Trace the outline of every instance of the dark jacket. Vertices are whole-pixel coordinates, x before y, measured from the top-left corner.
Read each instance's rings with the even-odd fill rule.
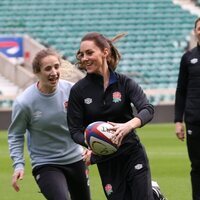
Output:
[[[138,112],[134,115],[141,119],[142,125],[146,124],[148,122],[153,118],[154,110],[153,106],[149,103],[143,91],[136,82],[124,75],[111,71],[109,85],[104,92],[103,78],[101,75],[89,74],[84,78],[75,84],[72,88],[70,94],[68,105],[68,123],[70,132],[75,142],[80,144],[86,146],[84,139],[84,131],[87,126],[91,123],[97,121],[109,121],[119,123],[124,123],[130,120],[134,117],[132,106],[133,105]],[[122,144],[129,143],[135,143],[138,139],[134,131],[132,131],[123,139]],[[121,151],[118,150],[117,153]]]
[[[182,122],[184,117],[185,122],[188,123],[196,124],[200,124],[200,47],[198,44],[197,47],[193,48],[192,50],[188,51],[182,56],[180,64],[180,69],[178,79],[176,92],[175,107],[175,117],[174,121],[177,122]]]

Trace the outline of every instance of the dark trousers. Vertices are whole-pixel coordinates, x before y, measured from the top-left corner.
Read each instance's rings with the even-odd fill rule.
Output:
[[[146,154],[144,149],[140,143],[136,144],[133,148],[128,151],[124,152],[120,155],[116,157],[110,159],[105,162],[99,163],[97,164],[98,168],[100,174],[104,192],[108,200],[154,200],[153,196],[151,182],[151,178],[149,164]]]
[[[90,200],[89,182],[88,177],[88,172],[83,161],[82,160],[80,161],[75,163],[62,166],[63,165],[45,165],[37,167],[33,169],[33,175],[42,193],[47,200]]]
[[[196,125],[186,124],[187,138],[187,145],[188,153],[191,164],[191,173],[190,171],[191,178],[192,190],[193,200],[200,200],[200,125],[198,126]]]

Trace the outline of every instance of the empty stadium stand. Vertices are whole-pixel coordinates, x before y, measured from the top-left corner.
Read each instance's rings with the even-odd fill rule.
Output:
[[[27,34],[39,42],[46,46],[51,46],[57,49],[71,62],[75,62],[75,54],[79,46],[80,39],[86,32],[97,31],[102,33],[109,37],[112,37],[121,32],[126,32],[129,34],[116,44],[122,55],[122,59],[117,70],[130,76],[135,79],[146,90],[151,102],[155,105],[163,103],[173,103],[180,58],[188,46],[189,36],[193,27],[193,23],[197,16],[183,9],[178,5],[173,4],[172,0],[114,0],[86,0],[42,0],[14,0],[0,0],[0,35],[13,34]],[[151,91],[157,91],[157,93]]]

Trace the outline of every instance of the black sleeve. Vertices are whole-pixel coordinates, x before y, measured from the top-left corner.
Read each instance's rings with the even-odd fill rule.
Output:
[[[146,95],[142,89],[135,81],[131,79],[127,79],[126,90],[131,102],[132,102],[134,106],[137,111],[137,114],[134,116],[137,117],[141,120],[142,125],[141,126],[145,125],[147,123],[153,119],[154,113],[154,106],[150,104],[148,100]]]
[[[178,78],[176,91],[175,98],[175,115],[174,122],[182,122],[183,120],[183,116],[185,107],[186,97],[187,88],[188,78],[187,60],[187,54],[184,54],[181,59],[180,65]]]
[[[70,94],[68,103],[67,118],[69,130],[73,140],[77,143],[83,146],[87,147],[87,145],[85,143],[84,136],[84,132],[85,128],[83,124],[83,112],[84,107],[82,102],[81,93],[77,91],[78,90],[73,87],[72,88]]]
[[[84,108],[83,101],[81,95],[81,91],[78,91],[76,87],[76,89],[72,87],[69,98],[68,105],[67,118],[69,130],[72,138],[75,142],[87,148],[88,147],[84,139],[84,132],[85,128],[83,124],[83,118]],[[91,154],[91,164],[95,164],[99,161],[102,160],[102,156],[98,156],[93,154]]]

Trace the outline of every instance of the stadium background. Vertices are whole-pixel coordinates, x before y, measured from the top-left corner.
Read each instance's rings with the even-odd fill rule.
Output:
[[[121,40],[116,44],[122,55],[122,59],[117,70],[132,77],[143,87],[151,102],[156,108],[156,114],[153,122],[165,122],[172,121],[173,113],[174,94],[176,85],[180,58],[184,51],[195,44],[192,31],[194,22],[200,12],[198,1],[184,0],[178,0],[174,1],[168,0],[94,0],[42,0],[1,0],[0,5],[0,109],[0,129],[6,129],[10,121],[10,111],[14,98],[29,85],[36,80],[31,71],[31,61],[37,51],[44,47],[52,47],[61,53],[63,57],[73,64],[75,61],[75,54],[82,36],[87,32],[95,31],[100,32],[108,37],[112,37],[121,32],[126,32],[127,36]],[[72,81],[76,73],[80,73],[70,65],[71,69],[69,74]],[[14,56],[18,49],[21,51],[21,56]],[[16,43],[16,38],[21,39],[21,45]],[[1,42],[1,37],[5,40]]]

